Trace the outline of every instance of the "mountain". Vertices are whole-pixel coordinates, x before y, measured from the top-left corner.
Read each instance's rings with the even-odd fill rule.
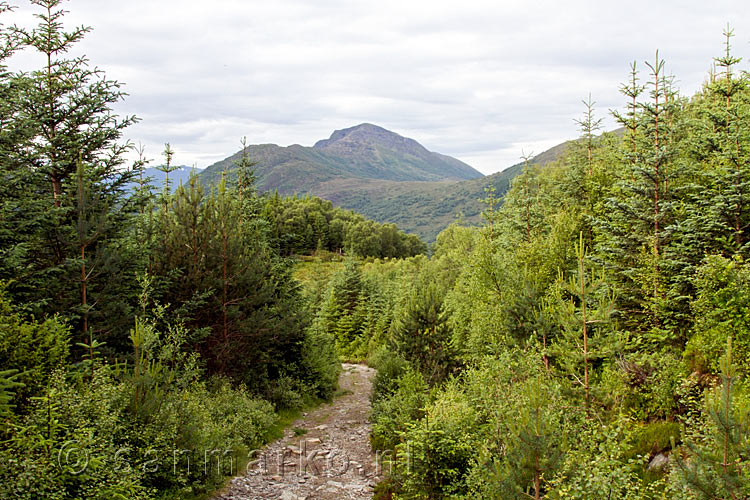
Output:
[[[485,207],[480,200],[486,198],[485,188],[492,184],[499,198],[509,189],[511,180],[523,172],[524,163],[520,162],[500,172],[479,178],[456,182],[407,182],[375,181],[359,186],[354,182],[349,186],[341,185],[338,192],[323,191],[316,194],[321,197],[332,200],[337,205],[357,211],[376,221],[396,223],[405,232],[416,234],[425,241],[430,242],[434,241],[438,233],[461,216],[464,222],[475,224],[481,223],[481,212]],[[556,160],[563,155],[569,142],[564,142],[530,159],[529,164],[543,166]]]
[[[190,177],[191,171],[199,175],[202,170],[195,167],[181,166],[169,173],[170,184],[173,188],[177,186],[181,183],[187,183]],[[149,167],[145,169],[143,177],[151,179],[149,182],[157,192],[162,189],[166,176],[164,172],[155,167]]]
[[[501,172],[486,177],[468,165],[452,157],[429,151],[416,141],[372,124],[365,123],[347,129],[337,130],[327,139],[320,140],[311,147],[296,145],[285,147],[269,144],[254,145],[247,148],[248,157],[257,163],[255,170],[258,188],[262,191],[277,190],[282,194],[310,194],[330,200],[337,206],[355,210],[376,221],[396,223],[403,230],[416,234],[426,241],[434,241],[437,234],[461,214],[466,222],[479,224],[482,205],[479,199],[486,197],[484,190],[491,182],[500,196],[507,191],[511,179],[523,170],[523,164],[515,165]],[[216,182],[224,171],[232,171],[243,152],[237,153],[206,168],[200,175],[204,186]],[[561,155],[565,147],[565,142],[531,159],[531,163],[545,164]]]
[[[343,160],[369,178],[403,181],[422,181],[457,180],[476,178],[484,176],[468,165],[454,158],[429,151],[413,139],[403,137],[380,127],[370,124],[362,124],[355,127],[335,131],[329,139],[318,141],[312,148]]]
[[[429,151],[415,141],[371,124],[362,124],[351,128],[335,131],[329,139],[318,141],[312,148],[296,145],[283,147],[272,144],[253,145],[248,147],[247,153],[251,159],[257,162],[256,171],[258,186],[261,190],[277,190],[283,194],[304,193],[317,194],[320,190],[332,191],[343,181],[354,179],[366,180],[417,181],[455,181],[482,177],[481,173],[459,160]],[[209,167],[202,174],[205,182],[214,182],[225,169],[232,169],[241,156],[241,151]]]

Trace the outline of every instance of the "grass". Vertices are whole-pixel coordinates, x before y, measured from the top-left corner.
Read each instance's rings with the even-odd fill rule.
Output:
[[[335,392],[333,397],[335,398],[333,399],[348,395],[353,394],[353,391],[346,389],[338,388]]]
[[[275,423],[265,432],[263,446],[283,437],[285,429],[291,426],[293,422],[302,416],[303,411],[316,407],[326,402],[318,399],[298,409],[282,409],[277,412],[277,418]],[[222,483],[212,487],[208,484],[206,491],[196,492],[191,494],[183,492],[175,493],[166,493],[158,498],[162,500],[208,500],[214,497],[232,478],[228,476]],[[238,460],[235,471],[240,471],[244,470],[249,462],[249,460]],[[309,430],[293,426],[292,430],[296,436],[304,435]]]

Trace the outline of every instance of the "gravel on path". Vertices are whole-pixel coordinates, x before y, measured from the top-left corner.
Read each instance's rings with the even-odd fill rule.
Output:
[[[360,500],[371,499],[375,485],[381,478],[379,459],[371,448],[369,440],[371,428],[369,420],[371,384],[375,371],[367,366],[355,364],[344,364],[339,380],[339,387],[344,391],[344,395],[305,414],[286,429],[282,438],[270,444],[255,456],[244,475],[233,478],[214,500]]]

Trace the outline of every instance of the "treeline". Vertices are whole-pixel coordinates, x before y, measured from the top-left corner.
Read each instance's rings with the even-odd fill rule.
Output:
[[[131,146],[122,140],[124,130],[137,119],[115,115],[111,107],[124,97],[120,83],[108,79],[84,57],[67,57],[89,28],[64,31],[62,0],[31,0],[40,9],[35,29],[0,26],[0,432],[0,498],[177,498],[204,493],[251,458],[248,453],[278,432],[280,411],[293,411],[334,394],[340,365],[331,338],[310,326],[312,317],[292,272],[294,263],[276,242],[286,237],[265,219],[267,201],[254,190],[250,161],[242,159],[238,181],[205,189],[195,180],[154,194],[142,177],[146,159],[127,166],[124,156]],[[5,64],[20,51],[42,56],[46,66],[32,72],[11,72]],[[170,170],[174,153],[166,147],[164,170]],[[12,7],[0,1],[0,21]],[[206,456],[213,450],[228,451],[220,457]]]
[[[600,133],[593,102],[587,99],[580,123],[582,134],[559,162],[538,169],[527,164],[500,206],[489,189],[483,229],[453,226],[439,235],[432,257],[349,265],[335,274],[322,298],[314,326],[336,337],[340,348],[369,357],[379,370],[375,381],[372,443],[379,450],[395,450],[392,474],[378,489],[378,496],[406,498],[691,499],[747,498],[750,490],[750,430],[748,426],[750,339],[748,279],[750,264],[750,76],[735,69],[740,60],[731,54],[731,32],[726,32],[725,49],[700,91],[689,99],[678,94],[661,58],[647,63],[643,72],[634,64],[622,89],[626,110],[616,114],[625,134]]]
[[[303,197],[295,196],[282,197],[276,192],[268,195],[263,212],[271,227],[271,236],[282,255],[307,254],[322,250],[339,253],[349,253],[361,257],[390,258],[402,258],[426,253],[427,247],[417,236],[403,233],[395,224],[381,224],[367,219],[359,213],[333,206],[330,201],[307,195]]]

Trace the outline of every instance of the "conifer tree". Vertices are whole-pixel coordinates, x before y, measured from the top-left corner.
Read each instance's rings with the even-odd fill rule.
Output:
[[[171,195],[171,184],[169,178],[169,174],[178,168],[172,164],[174,153],[169,143],[165,143],[163,154],[165,160],[164,164],[157,167],[157,169],[163,172],[165,176],[162,193],[162,202],[165,214],[169,211],[169,207]]]
[[[32,4],[40,7],[40,24],[31,31],[13,26],[12,33],[19,41],[21,49],[29,48],[44,56],[46,63],[45,67],[30,74],[22,74],[17,77],[24,88],[20,103],[22,116],[36,126],[34,142],[22,145],[26,151],[19,151],[28,167],[42,172],[48,180],[51,201],[57,209],[62,206],[65,182],[75,177],[77,161],[81,161],[95,168],[96,176],[114,183],[116,187],[122,187],[131,178],[117,170],[123,163],[123,155],[130,145],[118,143],[124,129],[136,120],[129,115],[121,119],[111,112],[111,107],[125,96],[119,82],[106,79],[100,69],[91,67],[86,57],[65,58],[60,56],[71,50],[92,29],[82,26],[66,32],[63,26],[63,19],[66,13],[61,7],[63,0],[30,0]]]
[[[674,309],[687,306],[684,300],[675,302],[674,297],[681,297],[681,290],[673,290],[672,276],[679,276],[679,269],[685,265],[679,252],[675,251],[674,231],[677,220],[677,207],[683,196],[684,172],[679,161],[682,104],[672,85],[672,78],[666,75],[664,62],[657,53],[655,62],[646,64],[652,72],[647,87],[649,100],[636,103],[635,119],[629,114],[628,122],[636,133],[625,142],[623,154],[627,168],[607,203],[606,209],[595,222],[603,236],[598,246],[600,258],[613,270],[620,286],[618,293],[623,308],[634,312],[630,316],[635,329],[646,329],[655,343],[674,340],[674,333],[667,326]],[[632,85],[624,87],[627,97],[639,95],[640,91],[634,75]]]
[[[627,103],[627,111],[624,115],[615,110],[611,112],[616,119],[626,130],[626,135],[625,139],[626,145],[626,150],[632,155],[636,154],[637,133],[639,128],[638,117],[638,99],[646,87],[639,82],[637,67],[637,62],[633,61],[631,65],[630,78],[628,83],[620,85],[620,93],[629,99]],[[632,162],[635,156],[631,156],[627,159]]]
[[[746,500],[750,497],[750,413],[746,407],[738,406],[735,400],[738,387],[738,378],[732,360],[732,345],[730,336],[727,343],[726,353],[721,363],[721,384],[707,400],[706,410],[712,435],[709,442],[705,444],[694,442],[688,443],[690,457],[686,461],[677,456],[677,474],[691,492],[700,500]]]
[[[582,119],[576,119],[575,121],[580,127],[582,133],[581,137],[586,149],[586,172],[587,176],[593,175],[593,161],[596,133],[601,127],[602,119],[594,119],[594,107],[595,103],[591,99],[590,93],[586,101],[582,101],[586,109]]]
[[[744,234],[750,222],[750,128],[750,108],[747,97],[750,93],[747,74],[736,74],[733,67],[742,60],[732,55],[731,48],[732,30],[728,28],[724,31],[725,41],[725,54],[714,59],[721,71],[712,75],[698,96],[691,103],[691,113],[694,117],[690,155],[701,165],[699,181],[702,187],[696,188],[688,223],[694,235],[685,246],[688,251],[692,245],[694,254],[700,255],[710,252],[721,252],[729,255],[733,254],[748,255],[747,244],[750,239]]]
[[[119,318],[128,314],[126,305],[130,278],[118,285],[113,276],[130,274],[123,270],[129,265],[121,256],[121,239],[137,206],[126,195],[127,184],[136,176],[134,171],[124,168],[124,154],[131,145],[121,141],[123,130],[136,120],[132,117],[119,117],[112,112],[112,106],[124,96],[120,83],[107,79],[101,70],[91,66],[85,57],[65,57],[90,29],[82,26],[65,32],[62,0],[30,0],[40,10],[38,27],[28,30],[14,26],[4,32],[14,41],[13,50],[28,50],[44,57],[44,67],[36,71],[10,74],[4,71],[2,89],[12,89],[4,103],[13,110],[8,114],[3,113],[4,129],[12,132],[7,141],[1,139],[3,151],[0,168],[10,190],[3,209],[9,217],[21,219],[15,229],[18,233],[6,247],[7,265],[0,266],[1,278],[13,278],[8,290],[15,303],[28,312],[41,316],[57,312],[71,315],[83,324],[81,314],[80,246],[76,244],[81,214],[79,210],[79,184],[76,179],[78,164],[86,165],[87,197],[103,211],[107,229],[86,245],[86,255],[108,255],[96,272],[103,274],[95,288],[87,287],[86,295],[107,293],[108,301],[100,295],[101,314],[98,329],[104,331],[120,328]],[[13,212],[22,208],[23,217],[13,216]]]
[[[549,497],[548,483],[559,466],[563,454],[563,442],[560,429],[555,428],[555,419],[542,383],[538,380],[529,380],[524,386],[524,405],[518,419],[510,423],[512,433],[509,440],[503,468],[498,471],[501,492],[497,498],[511,500],[530,499],[539,500]]]
[[[609,333],[611,318],[614,312],[614,297],[603,277],[588,269],[588,253],[582,232],[575,247],[577,266],[576,273],[566,282],[562,276],[558,279],[556,294],[556,319],[562,330],[558,336],[553,350],[564,373],[583,391],[586,404],[590,405],[592,401],[592,363],[608,356],[616,350],[615,340]]]
[[[400,314],[395,319],[391,329],[391,338],[393,350],[412,363],[422,374],[430,386],[435,385],[443,381],[451,369],[451,355],[449,343],[451,333],[443,306],[443,295],[439,283],[417,283],[407,296]]]

